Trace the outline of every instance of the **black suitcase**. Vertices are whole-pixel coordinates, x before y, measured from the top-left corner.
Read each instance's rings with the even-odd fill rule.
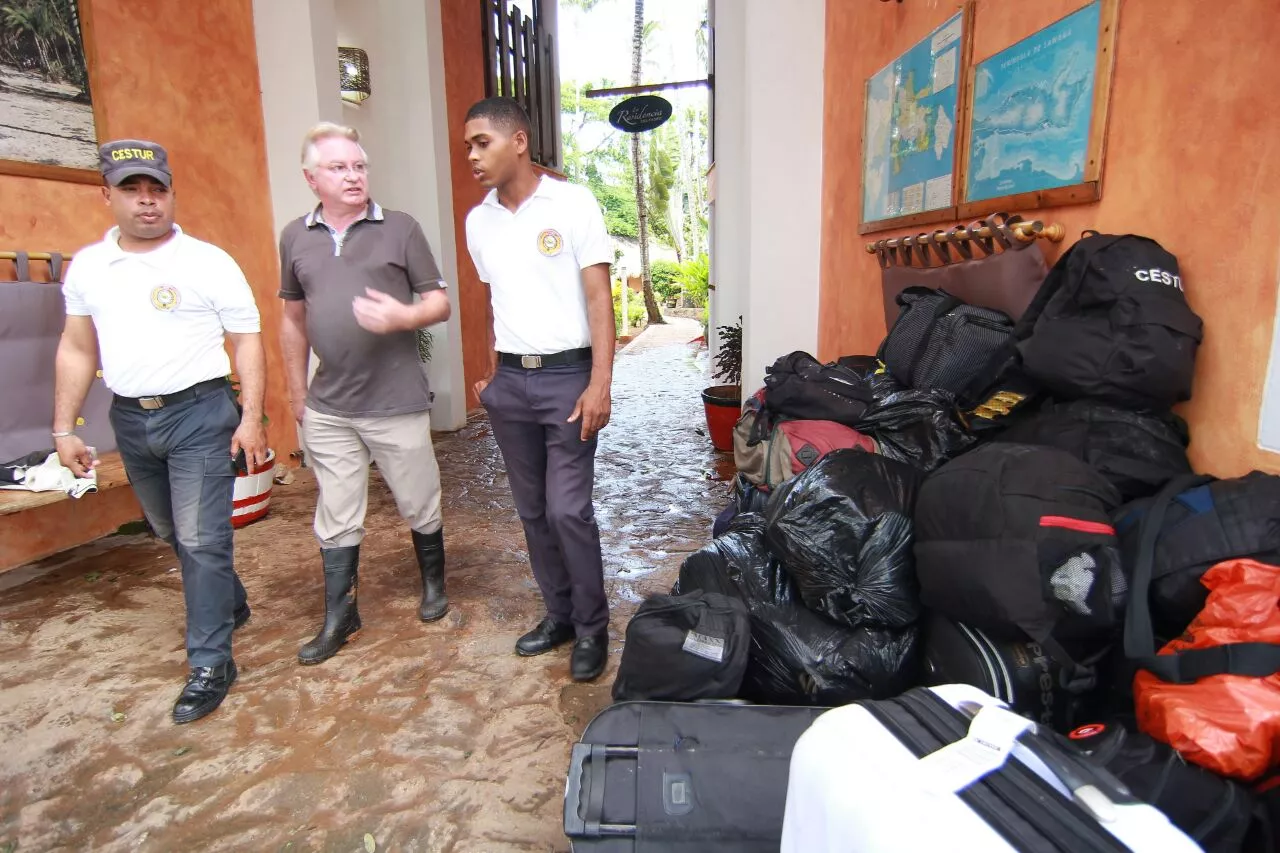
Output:
[[[618,703],[600,712],[588,725],[579,742],[573,746],[565,796],[564,829],[574,850],[596,853],[638,853],[642,851],[776,853],[780,845],[791,753],[798,738],[826,708],[722,703],[678,703],[636,701]]]

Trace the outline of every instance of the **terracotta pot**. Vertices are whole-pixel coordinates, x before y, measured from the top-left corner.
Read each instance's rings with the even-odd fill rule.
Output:
[[[740,417],[742,404],[740,385],[722,385],[710,387],[702,391],[702,396],[709,435],[715,449],[724,452],[731,452],[733,448],[733,431]]]
[[[272,492],[275,456],[274,451],[269,449],[266,462],[261,466],[256,468],[250,463],[248,474],[237,474],[234,486],[232,522],[234,528],[240,528],[263,517],[268,513]]]

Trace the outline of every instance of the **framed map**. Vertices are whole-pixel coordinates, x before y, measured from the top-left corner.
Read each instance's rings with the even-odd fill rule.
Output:
[[[863,195],[860,233],[927,221],[942,221],[955,215],[956,129],[962,126],[960,89],[969,59],[971,4],[953,16],[866,82],[863,145]]]
[[[1056,204],[1093,201],[1100,197],[1100,178],[1118,3],[1114,0],[1097,0],[976,65],[972,72],[970,122],[966,147],[961,218],[996,209],[1032,208]]]

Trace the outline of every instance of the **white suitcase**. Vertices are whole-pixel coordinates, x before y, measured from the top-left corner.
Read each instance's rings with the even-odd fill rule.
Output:
[[[851,705],[826,712],[799,738],[792,755],[781,845],[782,853],[889,853],[934,850],[961,853],[1133,851],[1167,853],[1202,850],[1158,810],[1133,798],[1116,779],[1049,733],[1004,708],[1000,702],[968,684],[915,689],[895,699]]]

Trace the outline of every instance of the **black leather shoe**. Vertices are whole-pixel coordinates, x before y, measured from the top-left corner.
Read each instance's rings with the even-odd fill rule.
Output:
[[[235,611],[234,616],[234,622],[233,631],[238,630],[246,624],[251,619],[251,610],[247,602],[243,608]]]
[[[550,617],[545,617],[536,628],[520,637],[516,643],[516,653],[522,656],[532,656],[542,654],[573,640],[575,636],[575,631],[572,625],[558,623]]]
[[[594,680],[602,673],[607,663],[608,645],[608,633],[595,635],[579,638],[574,645],[571,658],[571,676],[574,681],[581,682]]]
[[[186,685],[173,707],[172,716],[176,724],[190,723],[211,713],[221,704],[237,677],[237,669],[233,660],[213,667],[195,667],[191,669]]]

